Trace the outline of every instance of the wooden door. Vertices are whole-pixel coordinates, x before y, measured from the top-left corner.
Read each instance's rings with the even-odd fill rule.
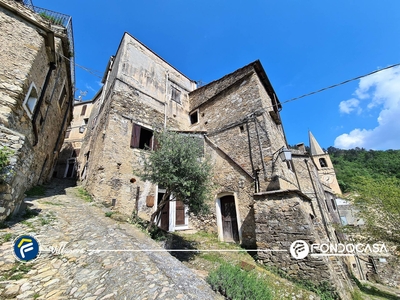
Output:
[[[169,200],[164,206],[160,213],[159,226],[162,229],[166,231],[170,230],[169,229]],[[164,193],[158,193],[158,204],[159,204],[163,197]]]
[[[185,207],[183,202],[181,201],[176,201],[176,216],[175,225],[179,226],[180,225],[185,225]]]
[[[221,207],[221,211],[223,231],[223,235],[224,241],[229,242],[239,242],[239,238],[237,220],[235,205],[234,196],[225,196],[220,199]]]

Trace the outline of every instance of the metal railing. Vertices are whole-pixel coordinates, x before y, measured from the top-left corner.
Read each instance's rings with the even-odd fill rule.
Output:
[[[72,17],[61,13],[38,7],[34,6],[31,0],[22,0],[21,2],[28,8],[39,15],[44,19],[48,21],[53,25],[61,26],[65,28],[67,34],[69,46],[69,53],[64,54],[70,61],[71,74],[72,86],[72,91],[76,90],[75,89],[75,74],[74,43],[72,21]]]

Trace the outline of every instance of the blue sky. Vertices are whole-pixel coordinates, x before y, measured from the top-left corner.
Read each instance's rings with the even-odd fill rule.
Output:
[[[114,55],[124,32],[130,33],[190,78],[208,83],[225,75],[257,59],[261,62],[281,102],[400,62],[400,20],[398,16],[400,1],[396,0],[375,1],[370,0],[358,1],[345,0],[329,1],[312,0],[306,1],[293,0],[279,1],[169,0],[126,1],[84,0],[55,1],[45,0],[32,0],[34,5],[71,15],[73,19],[76,63],[102,74],[110,56]],[[334,146],[341,148],[363,147],[369,149],[400,149],[400,68],[394,68],[284,105],[281,114],[289,144],[304,142],[308,144],[308,129],[312,132],[323,148]],[[76,67],[77,89],[88,92],[83,100],[91,99],[100,86],[100,78]]]

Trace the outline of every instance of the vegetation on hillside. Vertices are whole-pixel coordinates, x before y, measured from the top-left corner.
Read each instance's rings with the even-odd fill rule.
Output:
[[[361,216],[366,223],[365,230],[371,238],[384,239],[399,243],[400,241],[400,150],[375,151],[358,148],[349,150],[343,150],[332,147],[328,147],[328,151],[330,155],[336,171],[338,181],[343,193],[347,193],[352,192],[352,197],[356,206],[360,209]]]

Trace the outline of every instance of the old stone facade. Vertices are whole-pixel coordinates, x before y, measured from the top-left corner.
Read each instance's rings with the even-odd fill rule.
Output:
[[[303,147],[291,150],[292,158],[286,158],[281,155],[289,151],[280,116],[281,105],[260,62],[256,61],[200,88],[192,81],[126,32],[115,55],[109,60],[103,80],[104,86],[95,103],[89,121],[88,132],[84,140],[78,160],[82,182],[96,200],[106,203],[127,214],[136,212],[146,219],[155,210],[163,192],[162,188],[142,181],[133,174],[141,165],[141,158],[154,146],[153,131],[163,128],[194,134],[203,143],[205,155],[211,158],[215,186],[212,197],[208,202],[211,212],[209,216],[201,219],[187,215],[185,208],[173,201],[164,213],[167,219],[159,218],[159,225],[166,230],[197,229],[217,232],[221,241],[235,241],[246,247],[259,249],[257,254],[259,261],[267,264],[271,263],[293,276],[298,276],[319,282],[331,281],[345,294],[348,287],[344,268],[341,261],[331,261],[327,258],[308,258],[304,260],[296,260],[290,256],[288,249],[293,242],[299,239],[312,243],[338,240],[330,223],[338,220],[337,214],[328,212],[327,205],[329,197],[335,198],[334,192],[328,185],[321,183],[318,169],[313,160]],[[263,251],[266,249],[282,250],[281,252]]]
[[[65,133],[65,138],[59,154],[56,166],[53,173],[53,176],[59,178],[77,178],[77,161],[83,141],[87,132],[87,128],[89,125],[89,119],[94,103],[98,96],[97,94],[92,101],[81,101],[77,100],[74,102],[73,113],[73,118]]]
[[[4,178],[0,185],[0,222],[12,213],[18,211],[24,197],[24,192],[34,185],[42,183],[51,177],[64,136],[65,130],[69,123],[72,115],[73,75],[73,65],[69,58],[73,50],[72,25],[70,17],[34,7],[30,1],[22,1],[0,0],[0,43],[2,47],[0,54],[0,145],[12,150],[12,154],[9,160],[10,164],[4,172]],[[51,23],[56,21],[56,25]]]

